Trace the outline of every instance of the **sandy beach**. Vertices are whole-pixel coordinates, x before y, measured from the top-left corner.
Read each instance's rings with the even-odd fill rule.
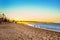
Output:
[[[60,32],[56,32],[42,29],[36,28],[34,28],[30,26],[22,24],[10,23],[6,23],[8,24],[0,24],[0,40],[60,40]]]

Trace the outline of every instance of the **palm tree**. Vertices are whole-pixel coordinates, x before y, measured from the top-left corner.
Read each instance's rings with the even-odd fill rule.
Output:
[[[4,13],[2,14],[3,22],[7,22],[8,21],[5,14]]]
[[[2,15],[4,20],[6,17],[4,13]]]

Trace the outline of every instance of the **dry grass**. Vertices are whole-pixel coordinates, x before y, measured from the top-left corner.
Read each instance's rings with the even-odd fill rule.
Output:
[[[21,24],[10,23],[8,24],[4,24],[0,25],[0,40],[60,40],[60,32],[49,31],[47,30],[35,28],[31,27],[27,25]]]

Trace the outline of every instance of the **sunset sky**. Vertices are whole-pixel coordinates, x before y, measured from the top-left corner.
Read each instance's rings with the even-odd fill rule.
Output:
[[[3,12],[5,13],[8,18],[16,19],[19,20],[17,19],[27,20],[40,21],[53,22],[60,22],[60,1],[58,0],[0,0],[0,13]]]

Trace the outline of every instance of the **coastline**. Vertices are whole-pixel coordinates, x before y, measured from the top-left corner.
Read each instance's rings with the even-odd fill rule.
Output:
[[[54,28],[49,28],[43,27],[39,25],[33,24],[25,24],[32,27],[37,28],[48,30],[53,31],[60,32],[60,29],[57,30],[57,28],[52,27]]]
[[[23,24],[10,23],[6,24],[5,25],[3,24],[2,28],[0,25],[0,32],[1,36],[0,34],[0,40],[60,40],[60,32],[51,31],[38,28],[36,28]],[[5,27],[7,28],[4,28]]]

